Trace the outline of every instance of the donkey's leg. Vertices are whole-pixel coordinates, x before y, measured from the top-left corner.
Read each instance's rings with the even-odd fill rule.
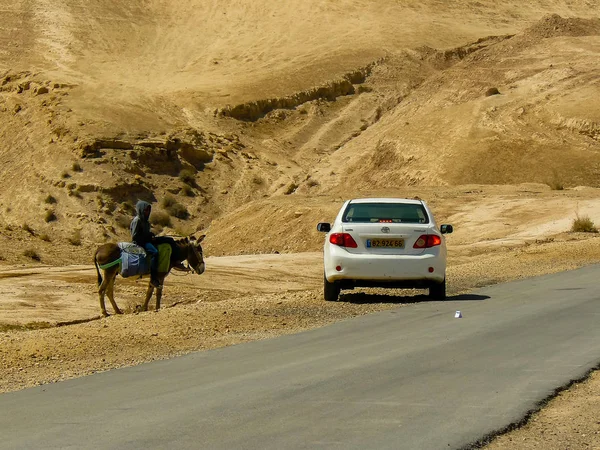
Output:
[[[148,289],[147,289],[143,307],[142,306],[142,311],[148,311],[148,307],[149,301],[152,296],[154,289],[154,288],[150,282],[148,285]]]
[[[158,311],[160,308],[162,294],[163,288],[162,284],[157,288],[156,297],[156,304],[155,311]]]
[[[167,274],[160,274],[158,275],[159,287],[157,288],[156,297],[156,304],[155,311],[158,311],[160,308],[163,289],[164,281],[166,277]]]
[[[106,271],[102,271],[104,276],[98,291],[101,310],[102,315],[105,317],[109,315],[106,310],[105,303],[105,296],[107,288],[109,284],[109,278],[106,273]]]
[[[114,310],[116,314],[123,314],[121,310],[118,307],[114,299],[114,286],[117,274],[116,270],[114,271],[108,275],[109,280],[110,278],[109,285],[107,291],[107,295]]]

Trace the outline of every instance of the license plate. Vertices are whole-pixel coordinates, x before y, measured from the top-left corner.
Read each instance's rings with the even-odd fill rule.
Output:
[[[404,248],[404,239],[371,239],[367,241],[367,247],[376,248]]]

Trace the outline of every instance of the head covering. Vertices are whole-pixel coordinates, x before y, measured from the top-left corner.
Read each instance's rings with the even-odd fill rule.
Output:
[[[145,209],[149,207],[151,208],[151,204],[145,201],[139,200],[136,205],[136,208],[135,206],[137,216],[143,219],[145,219],[145,217],[144,213]]]

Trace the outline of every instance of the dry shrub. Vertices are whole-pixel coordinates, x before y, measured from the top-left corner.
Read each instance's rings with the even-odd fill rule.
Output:
[[[193,186],[195,182],[195,173],[190,169],[184,169],[180,171],[179,175],[179,179],[184,183],[187,185]]]
[[[167,195],[162,199],[161,205],[167,213],[171,216],[181,219],[186,219],[189,217],[189,213],[186,207],[177,202],[177,201],[172,195]]]
[[[546,184],[553,190],[564,190],[564,185],[561,179],[556,170],[553,170],[552,176],[550,180],[546,181]]]
[[[49,194],[45,199],[44,202],[47,204],[56,204],[57,202],[56,198]]]
[[[177,218],[184,220],[188,218],[189,217],[189,213],[187,209],[184,205],[177,203],[168,208],[167,211],[168,213]]]
[[[38,237],[42,240],[46,242],[51,242],[51,238],[46,234],[42,234]]]
[[[171,224],[171,218],[169,214],[163,211],[155,211],[157,212],[152,212],[152,213],[149,220],[152,225],[155,225],[163,227],[172,225]]]
[[[180,193],[188,197],[194,197],[195,195],[194,191],[193,190],[189,185],[185,184],[181,189]]]
[[[78,162],[74,162],[72,166],[72,170],[76,172],[81,172],[84,170]]]
[[[585,216],[581,217],[577,215],[572,224],[571,231],[574,232],[580,232],[597,233],[598,229],[595,227],[594,223],[589,216]]]
[[[35,234],[35,231],[26,223],[25,222],[22,226],[22,229],[27,232],[33,235]]]
[[[161,206],[166,209],[172,206],[177,203],[177,200],[171,195],[167,194],[162,200],[161,202]]]
[[[76,246],[80,246],[82,242],[81,238],[81,234],[80,230],[75,230],[72,236],[68,238],[68,242],[72,245]]]
[[[24,256],[33,260],[37,261],[41,261],[41,258],[35,249],[33,249],[29,248],[31,249],[26,249],[23,253]]]
[[[548,186],[553,190],[564,190],[564,186],[562,183],[558,182],[547,182]]]
[[[44,219],[46,223],[52,222],[57,220],[57,217],[54,211],[53,210],[49,210],[47,211],[46,211]]]

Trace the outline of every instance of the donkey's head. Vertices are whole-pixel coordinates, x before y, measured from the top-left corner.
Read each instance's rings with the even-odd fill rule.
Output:
[[[205,270],[205,265],[203,257],[203,250],[201,244],[202,240],[206,237],[202,235],[198,238],[192,237],[184,239],[184,245],[187,252],[187,256],[186,258],[189,265],[193,272],[197,274],[202,274]]]

